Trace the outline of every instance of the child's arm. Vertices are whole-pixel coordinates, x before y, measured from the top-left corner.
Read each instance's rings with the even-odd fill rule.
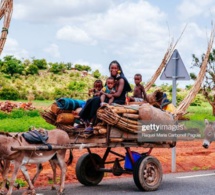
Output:
[[[88,94],[90,97],[91,95],[95,89],[93,88],[91,89],[89,89]]]

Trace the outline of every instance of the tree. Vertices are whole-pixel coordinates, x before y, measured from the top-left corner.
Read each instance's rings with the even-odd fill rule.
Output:
[[[205,81],[204,82],[202,92],[203,90],[203,94],[208,101],[212,107],[213,111],[213,115],[215,116],[215,95],[211,92],[215,91],[215,49],[213,49],[210,54],[209,57],[208,64],[205,77]],[[201,68],[202,60],[203,62],[205,54],[202,54],[201,59],[200,61],[193,53],[193,66],[200,68]]]
[[[27,74],[35,75],[33,74],[38,74],[38,70],[39,70],[37,66],[33,64],[30,64],[26,69],[26,74],[29,75]]]
[[[88,72],[91,71],[91,67],[86,65],[75,64],[75,69],[79,71],[84,71],[84,70]]]
[[[71,70],[73,64],[70,62],[69,62],[65,64],[67,70]]]
[[[39,70],[40,69],[47,69],[47,63],[45,59],[33,59],[32,64],[37,66]]]
[[[98,79],[101,75],[101,74],[98,69],[93,72],[93,76]]]
[[[3,72],[7,74],[10,74],[12,77],[15,73],[19,74],[23,74],[24,68],[24,67],[21,61],[17,59],[13,56],[12,55],[8,55],[3,58],[3,61],[0,61],[0,68],[1,72]]]
[[[197,77],[195,73],[190,73],[190,77],[192,80],[196,80]]]
[[[66,67],[64,63],[49,63],[50,67],[49,71],[52,72],[56,74],[64,72],[66,69]]]

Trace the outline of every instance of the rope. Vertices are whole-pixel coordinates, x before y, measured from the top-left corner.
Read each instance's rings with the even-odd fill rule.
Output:
[[[2,32],[6,31],[8,35],[8,29],[4,27],[2,28]]]

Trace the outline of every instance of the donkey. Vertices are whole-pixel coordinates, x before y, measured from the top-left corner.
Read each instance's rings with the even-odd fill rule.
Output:
[[[59,167],[59,163],[56,155],[55,154],[52,158],[52,159],[49,160],[49,164],[50,163],[53,174],[53,185],[51,187],[52,190],[56,190],[56,187],[55,186],[57,182],[56,177],[56,170],[58,165]],[[41,163],[39,164],[37,164],[37,170],[32,180],[31,179],[32,183],[33,185],[36,181],[39,175],[43,169],[43,167]],[[66,163],[67,167],[68,166],[72,163],[73,157],[72,153],[72,149],[69,150],[70,153],[69,158]],[[16,188],[20,187],[16,185],[15,185]]]
[[[205,148],[208,148],[209,147],[211,142],[215,140],[215,122],[209,122],[206,118],[205,120],[205,124],[206,126],[204,132],[204,136],[203,145],[201,145]]]
[[[4,186],[6,182],[6,174],[8,173],[10,161],[14,161],[14,169],[13,171],[9,189],[7,195],[11,195],[14,183],[19,170],[20,168],[28,184],[32,195],[36,195],[32,181],[31,181],[25,165],[29,163],[34,164],[39,164],[47,161],[51,159],[56,155],[57,161],[59,166],[61,170],[61,178],[60,187],[58,191],[58,195],[63,194],[64,188],[66,169],[66,164],[64,160],[66,151],[66,149],[59,150],[41,151],[40,152],[36,151],[12,151],[10,147],[25,146],[38,146],[35,144],[30,144],[23,138],[21,134],[17,134],[15,137],[7,133],[0,133],[0,158],[6,161],[6,167],[3,173],[3,177],[4,181],[2,186]],[[48,131],[48,137],[47,143],[54,145],[65,145],[71,143],[68,135],[65,131],[58,129]]]
[[[51,187],[52,190],[56,190],[56,186],[57,182],[56,177],[56,172],[57,166],[59,166],[58,160],[56,155],[54,155],[49,161],[53,174],[53,183]],[[8,160],[1,160],[0,163],[0,172],[2,176],[2,177],[7,175],[7,173],[9,171],[10,161]],[[39,164],[37,164],[36,169],[37,169],[35,175],[34,175],[32,180],[31,181],[33,185],[36,181],[39,175],[43,169],[43,167],[41,163]],[[3,184],[0,190],[0,194],[2,194],[4,192],[4,188],[5,186],[8,190],[9,189],[9,185],[8,184],[9,180],[5,179],[6,184],[5,185]],[[71,164],[73,159],[72,150],[73,149],[70,149],[70,153],[68,161],[66,162],[67,166]],[[20,187],[20,185],[15,183],[14,186],[15,188],[19,189]],[[4,171],[8,171],[6,172]]]

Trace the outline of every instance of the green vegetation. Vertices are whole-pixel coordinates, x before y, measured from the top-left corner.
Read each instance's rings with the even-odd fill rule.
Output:
[[[27,186],[27,182],[24,180],[20,179],[16,179],[15,182],[15,183],[19,184],[20,187],[26,187]]]
[[[204,170],[208,170],[212,167],[208,166],[198,167],[199,166],[195,166],[190,170],[195,171]]]
[[[213,111],[212,112],[215,117],[215,96],[214,92],[215,86],[215,49],[212,49],[212,50],[209,56],[207,65],[206,72],[204,78],[205,78],[204,81],[203,85],[202,90],[204,96],[211,105],[213,107]],[[204,52],[199,59],[195,54],[192,55],[193,59],[193,64],[192,62],[193,67],[196,67],[201,68],[202,66],[203,61],[205,56]],[[194,75],[196,74],[191,73],[191,78],[194,80],[198,79],[196,78],[198,77]]]
[[[53,100],[60,97],[70,97],[78,99],[88,99],[88,90],[93,87],[94,79],[100,78],[105,80],[105,77],[100,74],[99,70],[95,70],[92,74],[86,74],[83,76],[81,71],[85,71],[90,72],[92,67],[85,65],[76,64],[73,69],[71,62],[65,63],[61,62],[49,63],[44,59],[31,59],[33,60],[26,59],[22,61],[17,59],[13,56],[5,56],[0,62],[0,99],[5,100],[16,100],[20,99],[25,100],[29,97],[38,100]]]
[[[212,108],[209,103],[205,102],[203,102],[201,106],[191,106],[188,108],[188,112],[187,116],[188,116],[190,120],[201,121],[203,121],[205,119],[211,120],[211,121],[215,120],[215,118],[212,114]]]
[[[16,119],[8,118],[2,119],[0,125],[0,130],[4,131],[5,132],[23,132],[28,131],[29,128],[33,126],[33,127],[38,128],[40,127],[43,128],[50,130],[50,129],[54,129],[55,127],[49,124],[41,117],[33,117],[25,116],[21,118],[14,118]]]
[[[39,128],[39,127],[47,129],[51,129],[55,128],[55,127],[49,124],[41,117],[39,112],[38,110],[26,111],[22,109],[17,109],[15,110],[14,110],[10,113],[5,113],[1,111],[0,112],[0,130],[7,132],[23,132],[28,131],[29,128],[33,126],[34,127]]]

